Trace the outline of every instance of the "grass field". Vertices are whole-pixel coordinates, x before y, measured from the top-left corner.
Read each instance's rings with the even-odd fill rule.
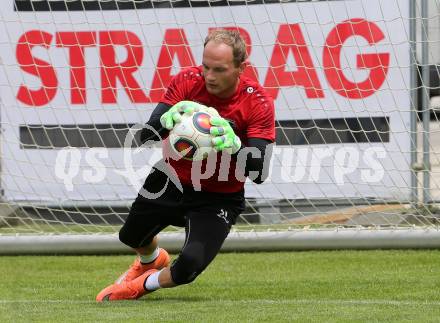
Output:
[[[158,291],[137,301],[127,301],[97,304],[94,300],[96,294],[126,268],[133,258],[128,256],[34,256],[0,257],[0,322],[156,322],[160,321],[177,322],[440,322],[440,250],[427,251],[346,251],[220,254],[212,264],[193,284],[172,289]]]

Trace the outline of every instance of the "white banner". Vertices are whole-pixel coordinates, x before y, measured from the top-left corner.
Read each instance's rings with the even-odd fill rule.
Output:
[[[275,99],[277,120],[330,120],[348,118],[382,118],[387,133],[385,142],[349,142],[320,145],[278,146],[273,157],[270,178],[262,185],[247,184],[247,196],[271,198],[392,198],[405,199],[409,197],[410,175],[409,13],[408,0],[358,0],[345,1],[308,2],[242,6],[91,11],[14,11],[12,4],[0,6],[0,52],[3,70],[0,74],[1,99],[2,163],[1,183],[6,200],[122,200],[134,198],[153,162],[161,158],[159,149],[139,150],[118,148],[53,148],[49,139],[46,147],[29,147],[22,141],[28,128],[40,127],[64,127],[84,125],[142,124],[147,121],[171,77],[183,67],[201,64],[203,41],[210,28],[223,27],[238,27],[248,43],[250,68],[247,73],[256,77]],[[380,133],[379,129],[364,130]]]

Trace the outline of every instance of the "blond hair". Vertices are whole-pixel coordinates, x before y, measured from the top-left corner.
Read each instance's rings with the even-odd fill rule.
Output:
[[[220,29],[216,29],[211,32],[208,35],[205,39],[204,48],[208,42],[213,41],[217,43],[223,43],[231,47],[233,52],[233,61],[235,66],[237,67],[246,60],[247,56],[246,49],[246,44],[241,36],[238,31],[232,30]]]

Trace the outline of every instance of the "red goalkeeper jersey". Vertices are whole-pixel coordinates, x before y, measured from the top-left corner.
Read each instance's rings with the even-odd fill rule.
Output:
[[[184,100],[194,101],[215,108],[222,117],[233,123],[234,131],[246,146],[248,138],[260,138],[269,140],[273,142],[275,138],[275,116],[273,100],[259,84],[246,77],[241,76],[238,88],[234,95],[226,99],[219,98],[207,92],[201,67],[192,67],[182,71],[174,77],[161,101],[166,104],[173,105]],[[207,161],[191,161],[182,159],[176,160],[168,157],[167,162],[176,172],[182,185],[193,185],[194,178],[201,186],[201,190],[211,192],[238,192],[244,188],[244,180],[236,177],[236,158],[231,158],[227,174],[224,173],[225,166],[221,165],[222,169],[220,173],[221,154],[217,153],[216,171],[205,173]],[[164,156],[168,156],[168,143],[165,139],[164,148]],[[191,174],[192,169],[199,170],[199,174]],[[200,165],[193,165],[193,163],[203,163]],[[207,179],[207,174],[212,174]]]

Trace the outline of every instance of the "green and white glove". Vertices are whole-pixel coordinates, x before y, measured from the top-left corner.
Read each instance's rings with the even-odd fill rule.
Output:
[[[210,133],[215,137],[212,139],[212,143],[216,151],[226,151],[231,154],[235,154],[239,150],[241,146],[241,141],[239,137],[235,133],[228,121],[221,117],[212,117],[210,121],[211,124]]]
[[[173,129],[176,123],[180,122],[183,114],[192,114],[201,110],[204,106],[201,105],[195,102],[189,101],[180,101],[169,109],[168,111],[161,116],[160,120],[161,126],[169,130]]]

